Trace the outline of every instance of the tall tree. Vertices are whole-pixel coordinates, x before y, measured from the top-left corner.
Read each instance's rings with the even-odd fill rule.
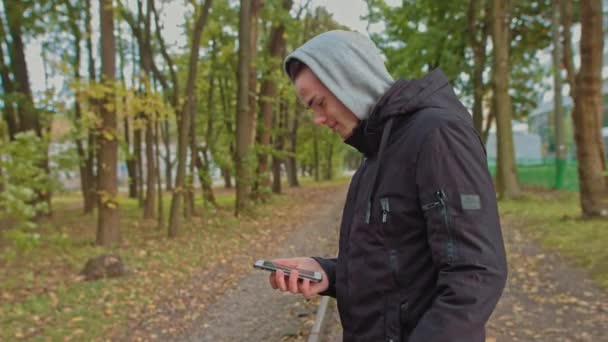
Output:
[[[512,105],[509,93],[510,68],[509,57],[510,35],[510,0],[497,0],[493,2],[492,11],[493,20],[492,29],[494,63],[493,68],[493,94],[494,108],[496,112],[497,136],[497,165],[496,178],[498,191],[501,197],[507,199],[519,196],[520,192],[516,170],[512,126]]]
[[[553,56],[554,99],[554,112],[556,152],[556,174],[554,188],[561,189],[564,181],[566,161],[566,150],[564,128],[564,122],[562,102],[562,78],[561,73],[562,57],[560,35],[560,0],[553,0],[552,19],[552,34]]]
[[[273,108],[275,107],[275,100],[277,93],[277,71],[281,72],[280,76],[283,77],[281,70],[281,59],[284,54],[286,45],[285,34],[285,19],[286,15],[279,15],[277,21],[273,23],[268,42],[268,57],[264,64],[263,79],[260,92],[259,103],[261,118],[256,139],[258,144],[269,149],[272,135]],[[270,184],[268,169],[268,154],[261,148],[258,157],[257,179],[262,188],[268,188]],[[293,0],[283,0],[281,11],[287,12],[292,8]]]
[[[251,9],[251,0],[240,0],[239,30],[238,75],[237,109],[236,132],[236,148],[235,155],[236,177],[236,195],[235,216],[247,208],[251,181],[251,175],[249,171],[251,143],[251,131],[249,101],[249,86],[251,55],[251,49],[250,45],[251,39],[251,21],[250,17]]]
[[[191,113],[196,110],[195,92],[200,42],[203,30],[207,22],[208,15],[212,4],[212,0],[205,0],[204,4],[199,9],[192,36],[192,41],[188,67],[188,77],[185,90],[185,101],[183,109],[178,117],[178,152],[177,169],[172,198],[170,211],[168,233],[169,237],[177,237],[181,226],[181,205],[183,200],[186,169],[186,159],[189,141],[190,123]]]
[[[24,28],[25,14],[28,9],[31,10],[32,4],[4,0],[4,7],[6,14],[9,38],[8,50],[10,58],[10,68],[12,71],[12,82],[6,82],[13,92],[16,100],[17,116],[16,128],[18,133],[31,131],[44,142],[43,129],[40,117],[40,113],[35,107],[28,72],[28,66],[25,54],[24,35]],[[50,212],[51,197],[50,186],[45,189],[36,189],[36,197],[31,204],[46,203]],[[45,158],[41,160],[38,166],[41,174],[47,174],[49,171],[47,145],[45,142],[40,148],[44,151]]]
[[[486,48],[488,36],[489,16],[487,12],[487,7],[483,6],[486,1],[482,0],[471,0],[469,4],[468,13],[468,34],[473,54],[474,61],[471,74],[473,85],[473,120],[475,129],[481,134],[483,131],[483,104],[484,88],[483,73],[486,67]]]
[[[116,70],[115,57],[116,53],[114,31],[114,8],[112,0],[100,0],[100,25],[101,39],[102,81],[110,90],[106,92],[101,107],[101,126],[100,137],[98,186],[99,198],[98,211],[97,244],[107,246],[119,243],[121,239],[119,225],[120,221],[117,198],[117,169],[118,155],[117,122],[114,89],[115,74]]]
[[[81,53],[82,29],[80,25],[82,15],[81,8],[74,6],[70,0],[63,0],[67,10],[68,23],[73,39],[74,54],[72,59],[73,77],[78,85],[81,81],[81,76],[80,72],[81,62]],[[92,181],[93,175],[88,173],[93,170],[89,170],[87,163],[87,147],[81,133],[75,140],[79,162],[80,179],[85,213],[91,212],[95,205],[95,196],[91,196],[91,188],[95,184]],[[79,131],[86,131],[87,127],[83,127],[81,102],[77,99],[74,103],[74,112],[76,127],[79,127]]]
[[[295,187],[299,186],[299,183],[297,173],[297,163],[296,159],[297,151],[297,140],[299,124],[299,117],[301,116],[303,109],[302,105],[296,101],[295,109],[292,116],[291,123],[291,127],[289,127],[289,142],[290,142],[288,151],[289,153],[286,159],[286,167],[288,182],[291,187]]]
[[[3,118],[7,125],[8,133],[8,137],[10,141],[13,141],[17,132],[18,119],[16,115],[15,106],[13,99],[14,95],[13,96],[14,89],[13,82],[10,75],[9,62],[4,55],[4,51],[1,44],[6,44],[8,45],[6,33],[4,29],[4,21],[1,15],[0,17],[0,74],[3,93],[2,99],[4,103],[3,110]]]
[[[95,173],[98,148],[97,143],[97,132],[96,127],[88,127],[88,140],[87,144],[88,148],[85,153],[81,156],[81,164],[84,160],[85,173],[87,180],[86,196],[90,198],[85,202],[84,213],[91,213],[97,204],[97,178]],[[91,4],[92,0],[86,0],[85,3],[86,47],[87,51],[88,71],[89,82],[96,82],[96,73],[92,33],[92,19]],[[97,101],[91,99],[88,104],[96,110],[100,109],[99,108]]]
[[[580,69],[574,80],[574,108],[573,115],[580,190],[580,198],[583,215],[589,217],[599,216],[608,218],[608,176],[605,175],[606,167],[603,142],[601,134],[602,96],[602,65],[603,45],[602,0],[580,0],[582,29],[580,44]]]

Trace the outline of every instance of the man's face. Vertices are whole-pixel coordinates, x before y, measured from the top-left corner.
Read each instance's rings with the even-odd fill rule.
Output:
[[[330,92],[314,74],[310,68],[304,67],[297,75],[294,82],[299,99],[305,106],[314,112],[314,123],[318,125],[324,125],[336,132],[344,140],[348,138],[352,133],[353,129],[357,126],[359,120],[351,110],[350,110]]]

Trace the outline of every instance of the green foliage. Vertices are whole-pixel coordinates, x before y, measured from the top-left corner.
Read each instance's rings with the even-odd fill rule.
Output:
[[[396,77],[417,78],[439,66],[452,82],[458,93],[467,96],[472,96],[472,73],[475,67],[470,45],[471,35],[467,28],[469,1],[462,0],[450,1],[435,1],[431,0],[413,1],[404,1],[401,6],[391,7],[383,0],[368,0],[369,12],[367,18],[372,24],[383,23],[387,28],[380,33],[372,35],[373,39],[383,51],[387,58],[388,70]],[[515,118],[525,117],[534,109],[539,93],[546,89],[538,87],[542,79],[551,71],[540,63],[537,52],[549,46],[550,42],[549,30],[551,9],[549,0],[539,1],[516,1],[512,3],[510,64],[511,68],[511,92]],[[490,43],[486,49],[485,84],[489,83],[492,53]],[[484,9],[478,19],[477,27],[482,27],[489,14]],[[480,6],[485,7],[485,1],[480,1]]]
[[[456,80],[464,68],[465,63],[464,52],[468,39],[466,30],[468,1],[463,0],[451,1],[404,1],[402,7],[391,7],[381,0],[368,1],[370,12],[368,19],[373,23],[383,22],[387,25],[384,31],[371,37],[386,54],[388,61],[388,68],[395,77],[417,78],[437,67],[441,67],[450,80]]]
[[[48,212],[48,206],[46,202],[37,201],[40,194],[48,193],[52,188],[52,182],[50,177],[41,166],[45,163],[46,143],[31,131],[17,134],[14,141],[0,145],[0,167],[3,171],[1,181],[5,187],[4,191],[0,192],[0,211],[13,221],[12,229],[5,233],[17,246],[27,249],[35,245],[35,241],[40,237],[30,232],[36,227],[34,220],[37,215]]]

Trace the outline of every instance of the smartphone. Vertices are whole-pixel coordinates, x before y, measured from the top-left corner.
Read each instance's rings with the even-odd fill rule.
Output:
[[[276,264],[270,261],[262,260],[258,260],[253,264],[254,268],[270,271],[274,272],[280,269],[284,272],[286,276],[290,276],[292,269],[281,265]],[[322,280],[322,276],[321,272],[306,270],[297,269],[299,273],[298,278],[303,279],[308,279],[312,282],[319,282]]]

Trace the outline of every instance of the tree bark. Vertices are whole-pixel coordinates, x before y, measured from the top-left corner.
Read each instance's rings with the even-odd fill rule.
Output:
[[[157,225],[160,230],[163,226],[164,218],[164,211],[163,194],[161,177],[160,168],[160,151],[159,146],[160,122],[156,122],[155,129],[155,156],[157,168],[156,169],[157,188],[158,200],[157,199],[158,204],[157,213],[158,211],[157,220]]]
[[[152,219],[155,217],[156,203],[156,176],[157,172],[156,167],[154,147],[155,139],[154,134],[155,118],[146,114],[145,138],[146,148],[146,193],[144,211],[144,219]],[[144,20],[144,41],[140,44],[141,50],[142,67],[145,74],[145,94],[148,95],[152,92],[152,86],[151,77],[153,66],[153,57],[151,45],[151,21],[152,9],[154,0],[147,0],[146,13]]]
[[[205,136],[205,146],[196,154],[197,160],[197,165],[203,194],[205,201],[215,207],[217,207],[217,203],[213,191],[213,186],[209,167],[210,161],[208,155],[209,150],[213,148],[216,140],[213,135],[214,129],[214,111],[215,71],[215,57],[216,51],[215,46],[215,42],[213,42],[212,52],[212,62],[211,69],[209,73],[209,90],[207,100],[207,107],[208,115]]]
[[[560,0],[553,0],[552,19],[552,34],[553,56],[554,99],[555,142],[556,170],[556,175],[553,187],[560,190],[563,186],[565,170],[566,154],[566,149],[564,131],[564,124],[562,100],[562,89],[561,66],[562,58],[560,36],[559,38],[560,20]]]
[[[512,108],[511,99],[509,95],[510,68],[509,61],[509,20],[510,14],[508,10],[507,0],[495,0],[492,7],[493,13],[493,33],[494,67],[493,65],[494,98],[496,111],[497,133],[497,187],[501,198],[508,199],[514,198],[520,195],[520,188],[518,183],[516,169],[512,127]]]
[[[86,155],[84,162],[85,166],[85,176],[87,179],[88,187],[86,195],[90,198],[84,204],[84,213],[91,213],[97,205],[98,198],[97,195],[97,177],[95,171],[98,150],[97,137],[97,127],[88,127],[88,137]],[[87,51],[88,69],[89,82],[96,82],[95,60],[94,56],[92,38],[92,27],[91,0],[85,0],[85,15],[86,37],[85,39]],[[98,113],[99,109],[98,102],[94,100],[89,100],[89,106]]]
[[[575,82],[574,110],[573,114],[578,164],[578,170],[580,189],[580,198],[583,215],[587,217],[608,217],[608,193],[607,178],[604,174],[606,170],[603,141],[601,136],[602,90],[602,66],[603,40],[597,37],[603,37],[602,18],[602,0],[581,0],[581,20],[582,28],[580,44],[581,58],[581,66]]]
[[[117,161],[118,154],[117,125],[114,94],[110,92],[104,98],[101,108],[102,122],[101,126],[99,160],[99,193],[97,239],[97,245],[110,246],[119,243],[121,239],[119,226],[120,222],[117,197]],[[102,78],[113,90],[115,77],[115,48],[113,8],[112,0],[100,0],[100,22],[102,69]]]
[[[4,102],[3,118],[7,125],[9,141],[13,141],[17,132],[18,128],[17,129],[18,124],[15,109],[15,103],[12,101],[10,96],[6,96],[3,98]],[[3,95],[11,95],[14,91],[14,87],[11,80],[8,65],[10,63],[5,61],[4,51],[0,47],[0,75],[2,82]],[[0,16],[0,46],[4,43],[9,44],[6,40],[6,33],[4,30],[4,22]]]
[[[274,138],[274,148],[277,153],[281,153],[284,149],[285,135],[285,128],[287,121],[287,117],[288,107],[286,99],[281,99],[279,106],[279,110],[276,116],[276,121],[278,121],[275,126],[279,129],[278,130]],[[273,179],[272,188],[272,192],[276,194],[280,194],[282,190],[281,183],[281,165],[284,161],[283,158],[276,154],[272,158]]]
[[[333,179],[333,156],[334,144],[332,143],[327,143],[326,146],[327,150],[326,151],[326,165],[325,180],[329,180]]]
[[[251,146],[251,124],[250,108],[249,85],[251,53],[251,22],[250,18],[251,8],[251,0],[240,0],[239,37],[238,76],[237,110],[236,133],[236,151],[235,155],[236,175],[236,196],[235,215],[237,216],[247,208],[248,204],[251,181],[249,162]]]
[[[162,124],[161,131],[165,155],[164,153],[163,158],[165,165],[165,188],[167,192],[171,192],[173,190],[172,183],[173,178],[172,177],[172,171],[174,163],[171,159],[170,131],[169,130],[169,120],[165,119]]]
[[[269,148],[271,144],[273,109],[277,92],[277,86],[273,76],[276,69],[281,67],[276,63],[267,62],[267,68],[264,72],[264,78],[261,87],[259,99],[259,105],[262,118],[260,127],[259,125],[256,139],[258,144]],[[285,23],[281,21],[274,24],[271,30],[268,47],[270,61],[283,57],[286,45],[285,34]],[[268,188],[270,185],[270,180],[268,172],[268,154],[261,151],[258,156],[258,164],[257,175],[261,188]],[[293,0],[283,0],[283,10],[288,11],[291,9]]]
[[[184,193],[184,189],[186,165],[186,158],[188,146],[188,137],[191,112],[195,111],[196,105],[194,100],[196,81],[196,77],[198,66],[198,61],[200,42],[203,30],[207,21],[208,14],[213,0],[206,0],[196,20],[193,32],[193,37],[189,59],[189,70],[187,82],[185,90],[185,102],[182,113],[179,117],[178,148],[178,162],[177,171],[171,204],[168,232],[169,237],[176,237],[179,233],[181,226],[181,206]]]
[[[69,24],[70,30],[74,39],[74,56],[72,62],[74,80],[79,84],[81,80],[80,70],[81,50],[80,44],[82,39],[82,34],[79,24],[80,14],[77,8],[74,7],[69,0],[63,1],[67,9],[69,20]],[[84,141],[80,137],[75,139],[77,153],[79,161],[79,166],[81,189],[85,213],[91,210],[95,205],[95,198],[89,195],[92,185],[90,183],[93,177],[89,176],[86,162],[87,156]],[[74,100],[74,120],[76,126],[82,128],[82,110],[79,100]]]
[[[473,96],[474,100],[473,109],[473,118],[474,126],[477,132],[481,133],[483,129],[483,98],[484,94],[483,71],[485,70],[486,58],[486,50],[488,31],[487,29],[489,20],[485,19],[480,19],[480,0],[471,0],[469,5],[468,16],[468,26],[470,42],[473,52],[473,68],[471,77],[473,82]],[[480,29],[476,26],[480,23],[483,27]],[[489,17],[489,13],[485,12],[485,17]]]
[[[287,172],[288,182],[291,187],[298,187],[299,185],[298,177],[297,172],[297,163],[296,159],[297,151],[297,134],[299,126],[299,118],[302,107],[298,102],[293,116],[292,125],[290,132],[290,146],[289,150],[290,154],[286,160],[286,166]]]
[[[17,115],[18,119],[16,127],[18,132],[22,132],[33,131],[37,137],[43,139],[43,134],[39,114],[34,105],[33,97],[30,85],[27,61],[25,55],[23,39],[23,23],[25,6],[19,4],[11,0],[4,0],[4,7],[8,21],[8,32],[11,39],[8,48],[10,57],[13,80],[10,84],[14,92],[20,94],[20,98],[16,101]],[[41,203],[46,202],[50,213],[51,203],[51,194],[49,190],[44,190],[38,189],[36,197],[31,204],[34,205]],[[49,172],[47,144],[45,143],[39,148],[45,152],[44,158],[37,167],[40,169],[40,173],[46,174]]]
[[[574,66],[573,60],[572,37],[571,31],[572,21],[572,0],[560,0],[561,20],[563,27],[563,62],[567,72],[566,76],[566,80],[570,88],[570,96],[574,99],[576,91],[576,72]]]

